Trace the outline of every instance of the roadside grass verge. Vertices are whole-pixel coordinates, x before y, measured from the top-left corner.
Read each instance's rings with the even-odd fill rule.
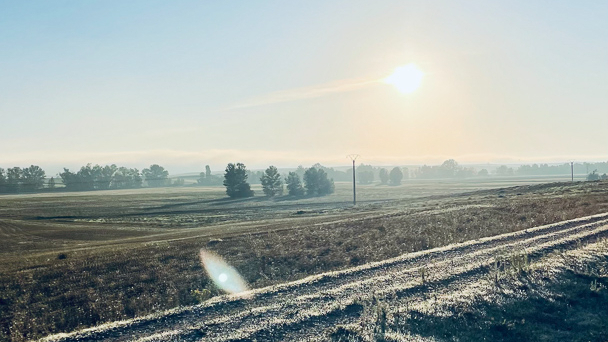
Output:
[[[607,322],[608,318],[608,240],[603,240],[581,249],[563,253],[555,253],[532,265],[526,270],[508,268],[502,271],[498,283],[491,277],[474,291],[465,291],[452,300],[442,303],[435,302],[430,312],[419,310],[415,306],[409,310],[392,309],[382,303],[364,303],[366,316],[361,319],[367,321],[363,330],[360,324],[336,328],[326,333],[331,341],[544,341],[608,341]]]

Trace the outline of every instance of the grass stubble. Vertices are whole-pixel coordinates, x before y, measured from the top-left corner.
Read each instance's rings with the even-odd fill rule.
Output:
[[[401,303],[393,301],[389,303],[375,298],[360,303],[363,313],[358,322],[334,327],[326,331],[327,340],[336,342],[373,341],[579,341],[608,341],[608,309],[608,239],[604,239],[567,251],[556,250],[534,262],[529,262],[525,253],[518,252],[496,257],[497,267],[480,281],[472,283],[456,291],[438,295],[430,291],[420,299]]]

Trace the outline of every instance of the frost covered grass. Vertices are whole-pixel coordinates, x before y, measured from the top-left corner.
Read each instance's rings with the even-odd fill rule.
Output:
[[[603,341],[607,340],[608,304],[608,240],[604,239],[570,251],[555,251],[533,262],[527,262],[523,269],[518,265],[508,266],[498,271],[498,279],[491,273],[480,281],[469,285],[458,291],[440,295],[429,294],[421,299],[400,305],[393,302],[371,301],[362,304],[364,313],[359,323],[336,327],[327,331],[328,339],[334,341]],[[522,254],[515,253],[513,260],[522,259]]]

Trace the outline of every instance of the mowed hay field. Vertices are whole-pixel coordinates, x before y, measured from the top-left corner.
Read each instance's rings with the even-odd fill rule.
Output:
[[[371,185],[358,187],[358,206],[352,207],[352,189],[348,183],[336,184],[336,193],[328,197],[296,199],[286,197],[267,199],[261,196],[243,200],[228,200],[221,188],[192,187],[30,195],[0,197],[0,341],[32,340],[52,333],[69,331],[110,321],[129,318],[176,306],[194,304],[203,299],[201,293],[219,294],[204,274],[198,260],[198,249],[206,248],[219,254],[238,269],[253,288],[294,280],[316,273],[348,267],[416,251],[608,211],[608,182],[546,183],[547,179],[518,179],[494,180],[490,178],[482,181],[411,181],[397,187]]]

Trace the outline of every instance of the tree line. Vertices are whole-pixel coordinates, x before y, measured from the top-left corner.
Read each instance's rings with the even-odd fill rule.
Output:
[[[511,175],[562,175],[571,173],[571,167],[573,167],[575,174],[589,174],[594,172],[599,173],[608,173],[608,162],[604,162],[590,163],[584,162],[582,163],[575,163],[571,165],[570,163],[564,163],[556,165],[542,164],[521,165],[515,169],[504,165],[500,166],[496,171],[497,174],[506,176]]]
[[[33,165],[23,168],[19,167],[8,168],[5,172],[4,168],[0,168],[0,193],[8,193],[31,192],[35,191],[43,187],[46,175],[44,170],[38,166]]]
[[[352,173],[351,169],[339,170],[324,166],[318,163],[309,168],[299,166],[293,171],[281,176],[276,168],[256,171],[249,170],[241,163],[227,165],[226,173],[231,165],[230,174],[238,174],[237,179],[244,179],[247,184],[261,184],[265,195],[273,196],[283,193],[283,184],[287,189],[287,193],[292,196],[318,196],[333,192],[333,181],[352,181]],[[169,172],[156,163],[140,171],[135,168],[120,167],[114,164],[104,166],[88,164],[75,171],[65,168],[58,175],[63,186],[61,190],[76,191],[120,189],[147,187],[182,186],[186,184],[183,178],[169,179]],[[360,184],[372,184],[377,178],[380,184],[391,185],[399,185],[404,180],[411,178],[426,179],[484,177],[491,175],[488,169],[477,169],[462,166],[452,158],[439,165],[424,165],[410,170],[405,167],[394,167],[390,169],[361,164],[356,169],[356,178]],[[59,189],[59,180],[53,177],[47,180],[45,171],[40,166],[33,165],[26,167],[0,168],[0,193],[15,193]],[[516,168],[501,165],[492,172],[495,176],[570,175],[570,162],[557,165],[541,164],[520,165]],[[578,174],[584,173],[588,175],[586,180],[599,180],[608,179],[608,161],[598,163],[574,163],[574,172]],[[211,168],[207,165],[196,180],[196,185],[207,186],[226,186],[226,174],[222,175],[212,174]],[[230,189],[231,197],[246,197],[253,194],[252,189],[238,188]]]
[[[305,170],[302,175],[302,180],[297,172],[289,172],[287,176],[283,179],[276,166],[269,166],[266,170],[262,172],[259,179],[264,195],[270,197],[283,195],[285,185],[288,195],[296,197],[307,196],[322,196],[333,193],[335,189],[333,178],[329,178],[327,173],[321,168],[312,167]],[[226,194],[232,198],[242,198],[254,196],[254,192],[251,188],[248,179],[251,174],[243,163],[229,163],[225,169],[223,185],[226,187]]]
[[[586,178],[587,181],[607,180],[608,180],[608,174],[606,173],[605,173],[601,175],[597,173],[597,170],[594,170],[594,171],[588,174]]]
[[[408,168],[404,167],[393,167],[390,172],[387,169],[374,167],[371,165],[360,164],[356,169],[356,178],[360,184],[372,184],[375,179],[375,175],[377,174],[381,184],[388,185],[400,185],[402,181],[409,178],[409,172]]]
[[[157,164],[153,164],[148,168],[144,168],[141,172],[136,168],[119,167],[115,164],[103,166],[87,164],[86,166],[82,166],[77,172],[73,172],[66,168],[59,175],[66,190],[73,191],[103,190],[118,189],[126,189],[139,188],[143,186],[152,187],[159,187],[175,185],[183,185],[183,179],[178,179],[172,182],[168,177],[170,173],[161,166]]]
[[[98,165],[87,164],[74,173],[65,167],[62,172],[58,174],[64,187],[63,189],[69,191],[80,191],[139,188],[145,185],[149,187],[156,187],[183,184],[183,180],[171,181],[168,177],[169,173],[161,166],[154,164],[140,172],[137,168],[118,167],[116,164],[102,166]],[[33,192],[43,189],[57,189],[57,182],[53,176],[46,182],[46,172],[38,166],[32,165],[26,168],[15,167],[5,170],[0,167],[0,193],[10,193]]]
[[[486,167],[478,170],[472,167],[465,167],[461,165],[453,159],[445,160],[442,164],[433,166],[425,165],[421,166],[411,171],[410,178],[428,179],[486,177],[492,174],[500,177],[517,176],[535,176],[570,175],[572,166],[575,174],[588,174],[591,180],[595,179],[597,174],[598,179],[603,179],[601,173],[608,174],[608,162],[586,163],[575,163],[572,165],[569,163],[550,165],[546,163],[542,164],[528,164],[520,165],[516,168],[505,165],[501,165],[494,169],[492,173]]]

